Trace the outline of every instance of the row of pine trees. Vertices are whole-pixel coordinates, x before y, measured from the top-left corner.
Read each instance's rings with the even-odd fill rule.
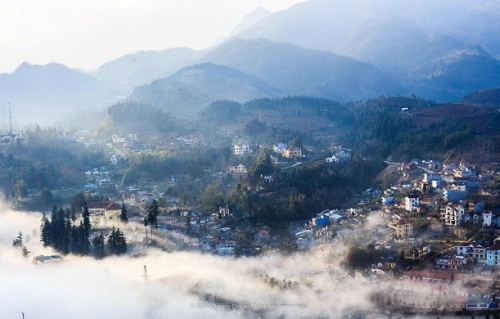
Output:
[[[91,242],[90,239],[92,232],[92,226],[90,220],[90,214],[87,206],[85,203],[79,224],[77,224],[77,218],[67,210],[54,206],[49,219],[44,213],[41,223],[41,241],[45,247],[49,246],[54,248],[57,251],[63,254],[93,255],[97,259],[103,258],[109,255],[120,255],[127,252],[127,243],[126,238],[123,233],[119,228],[112,228],[111,234],[94,233]]]

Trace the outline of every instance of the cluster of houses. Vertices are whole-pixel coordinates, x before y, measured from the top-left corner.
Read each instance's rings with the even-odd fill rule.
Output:
[[[462,164],[446,163],[442,164],[435,161],[430,161],[421,163],[413,162],[401,166],[399,169],[406,177],[410,176],[412,171],[423,172],[423,178],[413,184],[407,180],[400,183],[402,188],[412,188],[418,190],[418,192],[406,195],[403,203],[405,210],[409,212],[420,211],[421,207],[421,194],[433,189],[442,194],[441,198],[446,203],[438,207],[441,222],[445,225],[453,227],[471,225],[477,225],[485,227],[500,226],[500,215],[493,211],[486,208],[484,201],[466,201],[467,197],[471,191],[486,194],[488,190],[480,190],[481,180],[491,179],[496,172],[495,171],[487,172],[481,176],[477,176],[476,169],[474,166]],[[387,205],[394,204],[394,197],[389,194],[382,198],[382,203]]]
[[[478,240],[474,243],[459,245],[456,246],[456,253],[455,257],[463,259],[463,267],[469,263],[471,265],[480,265],[495,266],[500,265],[500,237],[491,242]],[[458,267],[456,268],[449,268],[452,269],[459,269]]]

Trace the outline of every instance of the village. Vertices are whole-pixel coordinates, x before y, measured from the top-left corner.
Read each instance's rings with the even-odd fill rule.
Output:
[[[413,160],[406,163],[387,162],[386,174],[391,176],[395,183],[388,183],[389,178],[384,178],[381,188],[370,188],[352,198],[349,208],[326,207],[311,219],[295,221],[281,227],[279,231],[267,224],[251,222],[252,211],[234,211],[230,207],[220,206],[218,210],[207,213],[196,207],[184,206],[179,198],[171,197],[155,188],[145,186],[130,186],[118,192],[120,197],[111,197],[107,200],[87,203],[93,225],[116,225],[123,204],[126,208],[130,222],[136,231],[131,240],[137,242],[135,253],[144,254],[150,246],[170,250],[188,250],[228,257],[252,256],[274,252],[283,254],[320,249],[330,244],[348,242],[362,248],[361,253],[371,255],[360,263],[354,262],[347,266],[355,270],[354,275],[373,281],[397,280],[403,282],[412,282],[412,292],[405,286],[397,287],[393,294],[375,301],[383,308],[434,309],[454,311],[495,309],[499,306],[496,297],[499,288],[498,269],[500,262],[500,211],[498,205],[499,191],[490,187],[500,171],[500,163],[476,165],[472,163],[441,162],[434,160]],[[86,172],[87,182],[85,189],[88,194],[95,194],[115,183],[111,178],[114,174],[102,167]],[[275,165],[282,158],[293,159],[285,165],[296,166],[315,157],[310,154],[306,159],[300,147],[289,147],[282,142],[271,146]],[[158,218],[158,230],[148,235],[148,230],[143,224],[146,209],[154,201],[158,200],[161,212]],[[329,156],[319,160],[326,164],[348,162],[351,157],[351,150],[332,144]],[[209,172],[213,178],[230,175],[234,181],[247,173],[248,162],[236,162],[223,172]],[[420,288],[430,286],[439,291],[437,299],[429,299],[428,303],[412,303]],[[249,142],[236,138],[231,142],[234,158],[253,152]],[[189,138],[178,137],[175,142],[181,150],[197,142]],[[132,134],[127,138],[113,137],[113,144],[137,142],[137,136]],[[116,166],[125,152],[109,155],[111,167]],[[261,176],[266,183],[273,183],[273,176]],[[179,181],[176,175],[166,184],[173,185]],[[109,149],[118,150],[111,144]],[[444,294],[447,303],[442,303]]]

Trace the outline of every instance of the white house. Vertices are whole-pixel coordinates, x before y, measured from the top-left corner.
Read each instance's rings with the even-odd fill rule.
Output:
[[[463,205],[459,203],[448,203],[445,207],[440,208],[441,219],[446,225],[451,226],[456,226],[460,224],[463,219],[464,214],[465,210]]]
[[[461,255],[466,257],[470,257],[476,259],[477,262],[484,263],[486,260],[486,251],[487,247],[480,244],[471,244],[467,245],[457,245],[456,248],[457,255]]]
[[[340,151],[340,152],[333,154],[331,157],[327,158],[326,157],[326,162],[329,163],[334,163],[332,162],[339,163],[346,162],[350,160],[351,158],[351,153],[349,152]]]
[[[250,153],[250,147],[248,143],[244,143],[238,143],[234,145],[234,154],[237,155],[244,155]]]
[[[417,207],[420,206],[420,199],[418,195],[409,195],[405,197],[405,208],[406,210],[411,212],[412,211]]]
[[[500,265],[500,243],[495,243],[493,246],[489,247],[486,251],[486,265],[491,266]]]
[[[492,211],[484,211],[482,214],[482,224],[484,227],[488,227],[491,226],[493,215]]]
[[[243,174],[247,173],[247,167],[245,165],[241,164],[233,166],[229,166],[228,172],[231,174]]]

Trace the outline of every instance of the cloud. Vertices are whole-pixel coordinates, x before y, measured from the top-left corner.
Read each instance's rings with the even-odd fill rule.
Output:
[[[325,245],[314,251],[286,256],[271,252],[259,257],[227,258],[192,252],[167,252],[151,249],[145,257],[110,257],[99,261],[89,257],[65,256],[63,262],[45,265],[36,265],[31,262],[31,256],[54,253],[51,249],[42,247],[39,241],[39,229],[41,214],[13,211],[3,206],[0,215],[0,299],[2,303],[2,317],[11,318],[21,317],[23,311],[27,318],[92,318],[96,317],[127,318],[170,318],[174,317],[191,318],[308,318],[324,315],[336,319],[343,313],[352,309],[364,310],[373,312],[374,306],[369,300],[374,291],[393,292],[397,289],[407,289],[407,284],[400,281],[373,282],[361,276],[352,277],[340,267],[346,251],[345,246],[339,242]],[[19,231],[31,238],[24,243],[32,251],[30,259],[23,257],[19,249],[12,247],[12,241]],[[425,298],[429,292],[428,287],[416,292],[415,299]],[[143,265],[147,265],[149,279],[144,280]],[[290,280],[294,288],[285,288]],[[271,278],[279,284],[269,285]],[[132,235],[131,228],[124,231]]]

